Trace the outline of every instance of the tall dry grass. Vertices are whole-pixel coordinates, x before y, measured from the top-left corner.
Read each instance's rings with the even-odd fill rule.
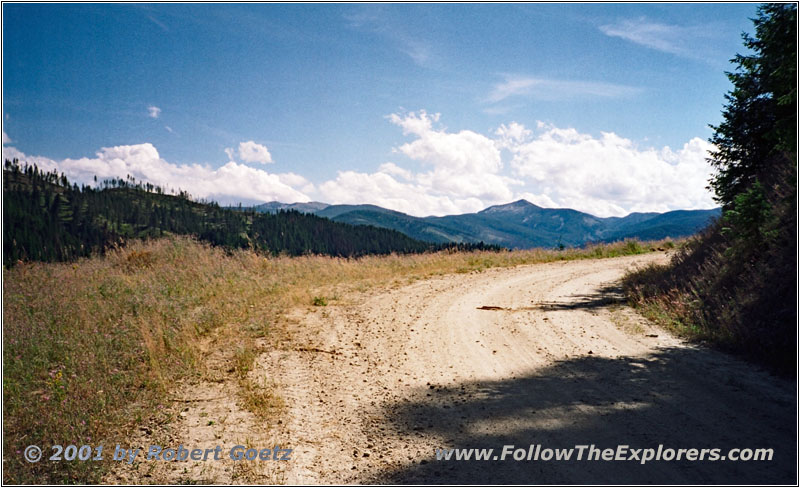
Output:
[[[685,337],[736,354],[761,365],[780,375],[795,377],[797,373],[797,340],[796,223],[779,226],[778,238],[771,242],[725,235],[720,222],[686,242],[667,265],[653,265],[633,271],[624,277],[622,284],[630,303],[638,308],[643,315]]]
[[[129,444],[132,431],[146,419],[163,408],[177,380],[205,374],[201,344],[212,332],[222,339],[238,369],[252,368],[252,340],[281,330],[282,316],[293,307],[327,303],[370,288],[403,284],[430,276],[561,260],[611,257],[645,252],[657,246],[671,247],[670,241],[647,245],[633,241],[562,251],[450,252],[352,259],[315,256],[295,257],[265,257],[249,251],[227,252],[187,238],[179,237],[145,242],[133,242],[99,257],[60,264],[25,263],[3,271],[3,346],[4,483],[98,483],[107,464],[73,461],[26,463],[21,452],[31,443],[45,448],[54,444],[99,445]],[[243,396],[258,409],[262,401],[245,391]]]

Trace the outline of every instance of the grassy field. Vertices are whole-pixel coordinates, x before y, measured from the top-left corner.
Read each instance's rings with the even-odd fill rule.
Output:
[[[294,307],[335,304],[349,295],[377,287],[402,285],[429,276],[560,260],[613,257],[673,246],[671,241],[644,244],[630,241],[581,249],[427,254],[340,259],[316,256],[268,258],[249,251],[226,252],[184,237],[133,243],[98,257],[60,264],[22,263],[3,271],[3,329],[4,483],[98,483],[108,464],[76,461],[47,462],[52,444],[100,445],[126,444],[136,427],[163,409],[177,381],[205,374],[201,344],[212,334],[224,344],[239,375],[242,405],[266,416],[281,401],[269,392],[259,391],[244,379],[256,355],[252,349],[255,338],[284,335],[283,316]],[[26,463],[22,454],[26,446],[34,444],[44,448],[44,459],[37,464]]]

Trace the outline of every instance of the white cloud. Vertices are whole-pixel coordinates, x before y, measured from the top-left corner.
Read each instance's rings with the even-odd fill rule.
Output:
[[[100,180],[131,175],[138,180],[150,182],[168,189],[188,191],[195,198],[213,199],[223,204],[241,202],[263,202],[275,200],[287,202],[305,202],[311,199],[303,192],[293,186],[302,186],[313,191],[313,186],[303,177],[289,173],[278,175],[231,161],[217,169],[198,164],[178,165],[163,160],[154,146],[149,143],[102,148],[94,158],[66,159],[58,162],[47,158],[26,156],[12,147],[3,147],[4,157],[16,157],[23,161],[35,163],[45,170],[55,169],[66,174],[70,180],[82,183],[92,184],[94,175]]]
[[[167,130],[170,133],[174,133],[173,129],[169,126],[164,126],[166,131]]]
[[[629,97],[641,93],[642,89],[626,85],[593,81],[571,80],[563,80],[510,75],[506,75],[504,81],[495,84],[485,101],[492,103],[497,103],[513,97],[528,97],[540,100],[565,100],[569,99],[598,97],[603,98],[620,98]]]
[[[277,174],[280,181],[287,186],[298,189],[305,194],[312,193],[315,191],[315,185],[304,177],[294,173],[291,172],[287,173],[283,173]],[[285,203],[295,203],[286,201]]]
[[[379,166],[379,172],[385,173],[390,175],[399,177],[405,180],[409,180],[413,179],[413,174],[409,171],[403,168],[402,168],[391,162],[386,162]]]
[[[2,131],[2,145],[4,145],[9,144],[13,142],[9,136],[4,132],[6,131]]]
[[[613,24],[602,25],[598,28],[605,34],[611,37],[617,37],[656,50],[688,58],[704,60],[708,61],[707,51],[711,49],[709,41],[722,30],[713,25],[691,26],[672,25],[649,21],[643,17],[642,18],[621,20]]]
[[[156,119],[159,118],[161,111],[160,107],[154,106],[150,106],[149,105],[148,110],[149,117]]]
[[[162,22],[156,18],[152,15],[147,15],[147,18],[156,25],[161,28],[164,32],[168,32],[169,30],[167,26]]]
[[[501,147],[508,148],[512,147],[525,141],[532,135],[532,131],[526,128],[521,124],[514,122],[512,122],[507,125],[503,124],[495,131],[495,135],[499,137],[498,141]]]
[[[549,198],[555,205],[585,211],[598,216],[623,215],[635,211],[667,211],[677,209],[711,208],[715,205],[706,187],[712,170],[705,159],[712,146],[707,142],[695,137],[678,150],[648,148],[640,149],[630,140],[611,133],[603,133],[599,138],[570,129],[564,129],[543,125],[537,135],[530,141],[510,146],[513,156],[510,164],[516,175],[524,180],[533,193]]]
[[[274,162],[266,146],[250,141],[245,142],[240,142],[238,150],[239,156],[242,161],[252,163],[260,163],[265,164]],[[229,152],[229,157],[231,157]]]
[[[56,168],[56,162],[48,158],[39,156],[28,156],[17,149],[16,147],[3,145],[2,152],[3,161],[17,159],[22,163],[35,164],[40,168],[46,171],[52,170]]]
[[[498,102],[513,96],[524,95],[529,95],[531,88],[535,85],[536,80],[532,78],[520,78],[506,77],[505,81],[500,83],[496,83],[488,97],[488,101],[494,102]]]
[[[499,174],[503,166],[500,150],[494,140],[472,131],[465,130],[455,133],[451,133],[433,128],[433,122],[438,121],[439,113],[429,116],[424,110],[418,115],[412,112],[403,116],[394,113],[388,118],[403,129],[404,134],[417,136],[415,140],[402,145],[395,150],[430,167],[430,171],[415,175],[416,181],[425,187],[455,198],[477,198],[484,201],[499,202],[512,198],[513,194],[509,188],[514,181]]]

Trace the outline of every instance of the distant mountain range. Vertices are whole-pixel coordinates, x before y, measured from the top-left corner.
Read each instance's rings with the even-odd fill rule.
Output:
[[[519,249],[537,247],[580,246],[590,242],[608,242],[631,238],[654,240],[667,237],[678,238],[694,234],[709,224],[712,219],[720,215],[720,209],[700,210],[681,210],[662,213],[632,213],[624,217],[601,218],[571,209],[542,208],[525,200],[520,200],[509,204],[493,206],[476,213],[435,217],[416,217],[373,205],[330,205],[319,202],[285,204],[278,202],[270,202],[249,208],[258,212],[273,213],[283,210],[294,210],[328,218],[334,221],[358,225],[369,225],[397,230],[415,239],[437,243],[454,242],[474,243],[481,242]]]

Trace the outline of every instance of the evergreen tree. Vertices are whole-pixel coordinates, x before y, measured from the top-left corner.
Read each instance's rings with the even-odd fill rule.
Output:
[[[717,148],[709,161],[718,170],[711,183],[719,202],[729,209],[737,196],[750,190],[757,181],[769,187],[777,183],[788,166],[796,165],[797,97],[797,35],[796,4],[767,4],[758,8],[758,16],[754,21],[756,36],[743,35],[745,45],[753,54],[735,56],[732,60],[737,66],[735,71],[727,74],[735,88],[726,95],[727,104],[723,112],[723,122],[714,128],[716,132],[710,140]]]

